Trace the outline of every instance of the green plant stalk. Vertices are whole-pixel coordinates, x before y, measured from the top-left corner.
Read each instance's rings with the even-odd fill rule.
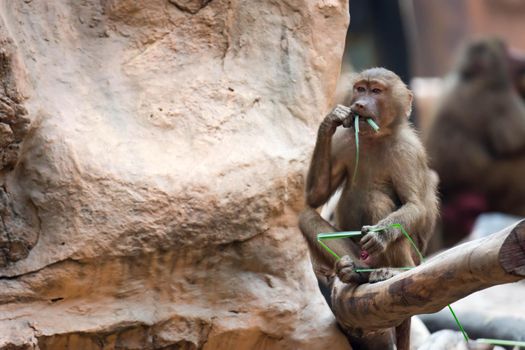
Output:
[[[331,254],[338,260],[341,258],[325,244],[322,240],[327,239],[333,239],[344,238],[353,236],[357,236],[362,233],[358,231],[344,231],[346,232],[326,233],[318,233],[317,238],[318,242]],[[409,241],[419,256],[422,262],[424,262],[424,257],[420,251],[411,237],[401,224],[397,223],[385,227],[381,227],[369,230],[372,232],[380,232],[385,230],[388,228],[396,228],[400,230],[403,234]],[[451,306],[449,304],[448,307],[463,335],[468,343],[469,337],[456,315]],[[378,270],[377,268],[366,268],[362,269],[356,269],[355,271],[359,273],[362,272],[372,272]],[[400,267],[396,269],[405,270],[409,270],[415,267]]]
[[[365,268],[361,269],[355,269],[355,271],[360,273],[363,272],[372,272],[378,270],[377,268]],[[415,267],[399,267],[397,268],[393,268],[391,269],[405,270],[407,271],[412,269]]]
[[[494,339],[480,338],[475,341],[482,343],[494,345],[511,346],[517,346],[523,348],[525,348],[525,342],[521,341],[516,341],[504,340]]]
[[[367,123],[373,128],[375,132],[379,132],[379,127],[372,118],[367,118]]]
[[[355,162],[352,179],[352,185],[354,185],[356,180],[358,167],[359,159],[359,115],[355,114],[354,120],[355,140],[355,150],[356,148]]]
[[[469,337],[456,315],[451,306],[449,305],[446,306],[449,308],[449,309],[454,318],[456,323],[459,327],[463,335],[466,342],[470,341],[469,340]]]
[[[363,235],[361,231],[340,231],[342,232],[324,233],[320,233],[317,235],[317,239],[320,240],[326,240],[344,238]]]

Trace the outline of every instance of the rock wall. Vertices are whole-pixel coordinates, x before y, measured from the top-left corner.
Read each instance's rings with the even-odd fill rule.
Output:
[[[24,238],[26,252],[0,263],[0,349],[335,349],[349,349],[317,287],[305,244],[296,226],[296,215],[302,204],[303,179],[318,123],[329,107],[339,70],[348,18],[347,0],[242,1],[238,0],[26,0],[22,1],[0,0],[0,34],[6,37],[12,50],[11,72],[31,123],[12,170],[2,174],[3,190],[21,215],[18,226],[25,231],[11,235]],[[13,251],[7,243],[1,249]]]

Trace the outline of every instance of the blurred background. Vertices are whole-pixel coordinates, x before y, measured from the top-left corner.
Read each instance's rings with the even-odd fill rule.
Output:
[[[525,50],[525,1],[521,0],[427,0],[423,1],[413,0],[351,0],[351,23],[347,38],[347,48],[352,47],[346,53],[345,60],[350,62],[358,70],[374,65],[382,66],[397,72],[407,83],[412,76],[422,77],[438,77],[447,73],[453,66],[457,50],[471,39],[486,36],[498,36],[514,48]]]
[[[441,78],[452,70],[462,48],[474,39],[486,37],[502,39],[507,45],[519,55],[525,55],[525,0],[428,0],[424,1],[410,0],[351,0],[351,23],[347,37],[344,63],[351,66],[353,70],[361,70],[373,66],[382,66],[394,71],[408,84],[414,89],[418,89],[419,93],[416,110],[422,112],[413,114],[414,122],[424,129],[429,122],[428,118],[432,118],[426,98],[434,99],[441,91],[440,80],[431,78]],[[525,76],[525,71],[520,73]]]
[[[351,24],[347,35],[343,71],[361,70],[373,66],[382,66],[394,71],[409,85],[415,95],[412,121],[419,130],[429,152],[433,169],[437,171],[441,180],[440,190],[442,202],[441,220],[431,252],[453,245],[470,235],[477,236],[493,232],[525,216],[525,186],[521,178],[525,170],[525,0],[351,0]]]

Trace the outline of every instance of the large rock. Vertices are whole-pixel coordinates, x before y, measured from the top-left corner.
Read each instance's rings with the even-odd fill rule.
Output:
[[[334,318],[318,290],[305,243],[296,227],[296,214],[302,205],[303,176],[315,137],[316,125],[329,107],[337,79],[349,17],[346,0],[294,0],[276,1],[102,0],[0,1],[0,29],[9,37],[21,62],[13,70],[32,122],[16,167],[3,178],[6,193],[25,200],[17,205],[30,208],[37,220],[29,222],[40,236],[26,258],[13,259],[0,269],[0,349],[25,348],[56,349],[165,348],[200,349],[349,349],[347,341],[336,328]]]

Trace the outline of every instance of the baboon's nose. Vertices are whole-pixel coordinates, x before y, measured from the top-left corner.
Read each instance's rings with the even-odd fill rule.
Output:
[[[355,102],[352,106],[353,109],[360,110],[360,111],[365,109],[364,104],[357,102]]]

